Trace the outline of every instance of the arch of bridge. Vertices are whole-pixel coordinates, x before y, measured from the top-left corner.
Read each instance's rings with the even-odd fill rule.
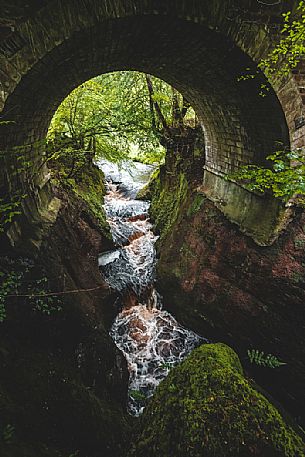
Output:
[[[27,16],[22,7],[7,6],[0,23],[3,38],[0,42],[0,76],[2,119],[11,121],[2,125],[1,147],[7,151],[1,171],[0,180],[3,189],[21,187],[40,205],[43,199],[34,197],[46,183],[47,169],[41,166],[42,150],[39,141],[44,138],[52,116],[59,104],[71,90],[86,80],[105,72],[120,70],[139,70],[156,75],[174,86],[189,99],[204,124],[206,135],[206,168],[215,174],[226,174],[247,163],[262,163],[265,157],[277,148],[279,142],[285,145],[302,146],[304,139],[302,83],[304,72],[301,64],[294,74],[282,81],[275,81],[267,97],[259,97],[260,83],[267,83],[263,74],[247,81],[238,81],[238,77],[248,68],[256,70],[255,62],[266,55],[276,37],[280,15],[287,1],[271,7],[263,6],[255,0],[214,0],[172,0],[167,2],[156,0],[106,0],[102,2],[97,0],[37,1],[27,2],[31,7]],[[39,171],[29,190],[29,184],[12,177],[15,162],[12,146],[28,144],[28,153]]]

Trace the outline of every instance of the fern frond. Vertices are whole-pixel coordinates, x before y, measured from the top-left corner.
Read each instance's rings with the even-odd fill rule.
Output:
[[[262,351],[257,350],[259,349],[249,349],[247,352],[249,360],[251,363],[255,363],[256,365],[271,368],[275,368],[281,366],[286,365],[286,363],[282,361],[281,361],[274,355],[270,354],[264,355],[266,354]]]

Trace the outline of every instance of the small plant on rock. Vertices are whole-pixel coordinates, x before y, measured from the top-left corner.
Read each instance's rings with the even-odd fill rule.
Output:
[[[60,299],[55,295],[50,295],[48,291],[49,291],[48,284],[48,278],[44,276],[43,278],[37,279],[34,283],[29,286],[29,295],[28,299],[31,304],[34,311],[38,311],[45,314],[49,315],[54,312],[62,310],[62,303]]]
[[[247,351],[248,357],[251,363],[255,363],[256,365],[271,368],[275,368],[281,366],[286,365],[286,363],[281,361],[275,356],[271,354],[269,354],[265,355],[265,353],[256,349],[250,349]]]

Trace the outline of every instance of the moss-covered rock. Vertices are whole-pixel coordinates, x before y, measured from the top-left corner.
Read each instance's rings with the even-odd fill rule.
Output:
[[[110,230],[106,217],[103,205],[106,191],[105,184],[105,179],[103,171],[91,161],[87,162],[86,167],[81,168],[78,172],[69,177],[66,175],[64,163],[56,161],[51,163],[53,179],[53,183],[57,187],[63,189],[69,193],[73,193],[72,200],[76,198],[85,203],[87,207],[86,209],[97,221],[99,230],[109,239],[111,239]]]
[[[202,196],[193,201],[191,197],[194,190],[202,181],[204,161],[205,160],[202,147],[198,149],[199,142],[196,146],[196,141],[200,139],[198,136],[195,143],[184,143],[185,138],[180,138],[180,142],[174,142],[167,145],[167,151],[165,162],[152,178],[147,187],[141,192],[141,196],[151,200],[150,214],[153,221],[155,230],[160,234],[159,246],[164,242],[178,224],[185,212],[195,213],[200,209],[202,202]],[[188,203],[191,198],[191,205]]]
[[[104,200],[104,196],[106,192],[104,178],[104,172],[95,165],[90,163],[85,171],[79,176],[71,182],[71,186],[75,193],[87,203],[89,209],[98,222],[102,232],[106,237],[111,238],[109,226],[106,220],[105,212],[103,206]]]
[[[162,180],[162,176],[157,176],[151,186],[152,201],[151,206],[151,215],[154,222],[155,228],[160,235],[162,241],[168,234],[176,223],[188,193],[188,182],[185,173],[181,172],[179,174],[172,183],[168,179]]]
[[[179,366],[172,370],[167,378],[160,385],[143,415],[141,431],[128,457],[241,457],[252,456],[271,457],[275,456],[296,457],[305,456],[304,443],[291,426],[287,424],[279,412],[262,394],[258,392],[244,376],[239,360],[234,351],[224,344],[205,344],[193,351],[189,357]]]
[[[147,184],[137,193],[137,197],[135,198],[142,200],[152,200],[153,192],[155,191],[155,187],[159,181],[160,172],[160,168],[158,166],[151,175],[149,180]]]
[[[304,240],[305,212],[297,209],[293,219],[271,246],[259,246],[252,239],[241,232],[237,224],[231,223],[219,208],[227,206],[223,193],[224,187],[220,186],[221,194],[218,200],[211,193],[211,189],[217,190],[210,180],[199,178],[201,167],[188,162],[176,154],[168,157],[152,192],[152,218],[161,236],[156,245],[158,253],[157,276],[157,287],[163,298],[164,307],[176,316],[179,322],[210,339],[226,342],[234,346],[241,357],[245,357],[249,348],[256,348],[275,355],[289,364],[277,370],[277,377],[272,371],[246,362],[248,372],[269,394],[282,404],[305,430],[305,398],[304,394],[305,372],[305,337],[303,325],[305,317],[305,246]],[[172,212],[170,200],[176,198],[179,178],[182,173],[186,176],[188,188],[186,196],[181,202],[178,213]],[[242,214],[245,206],[239,198],[239,207],[235,210]],[[260,221],[255,210],[252,215],[258,227]],[[168,230],[167,221],[174,221]],[[294,338],[290,337],[293,328]]]

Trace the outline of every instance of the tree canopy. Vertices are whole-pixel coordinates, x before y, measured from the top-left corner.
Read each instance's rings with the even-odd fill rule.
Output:
[[[107,159],[115,162],[127,158],[131,158],[146,162],[162,162],[166,151],[161,145],[160,140],[172,128],[178,128],[183,129],[184,125],[194,126],[197,118],[191,106],[179,92],[163,81],[152,76],[137,72],[123,71],[101,75],[84,83],[72,91],[59,107],[52,120],[48,134],[48,141],[54,158],[63,153],[76,159],[80,164],[80,151],[85,162],[88,156]]]

